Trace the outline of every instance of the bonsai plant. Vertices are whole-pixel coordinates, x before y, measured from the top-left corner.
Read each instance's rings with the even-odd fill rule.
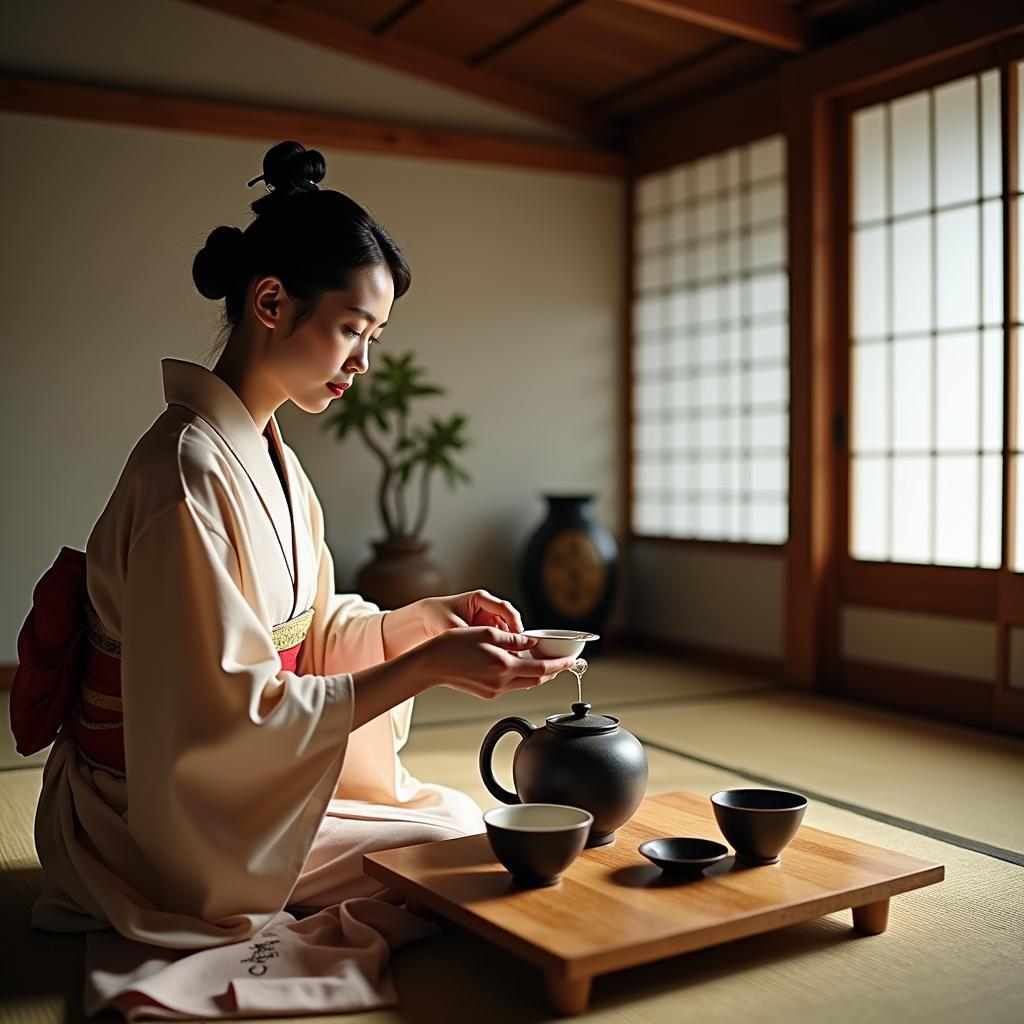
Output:
[[[396,356],[385,352],[377,369],[352,385],[328,417],[323,429],[333,429],[339,441],[356,432],[382,465],[377,501],[385,539],[373,542],[377,557],[361,569],[355,582],[359,592],[382,606],[395,607],[445,590],[444,574],[424,556],[428,545],[420,539],[428,516],[431,480],[439,471],[450,489],[471,480],[470,474],[453,460],[454,453],[466,447],[466,417],[458,412],[445,419],[431,417],[428,427],[410,425],[410,406],[415,399],[445,394],[443,389],[424,380],[425,370],[414,362],[414,352]]]

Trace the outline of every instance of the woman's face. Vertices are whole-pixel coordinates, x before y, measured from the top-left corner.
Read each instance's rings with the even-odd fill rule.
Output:
[[[343,391],[327,386],[332,383],[345,387],[369,368],[369,348],[375,345],[389,316],[394,296],[394,281],[386,264],[359,268],[347,290],[324,292],[313,314],[290,335],[286,335],[294,314],[294,306],[278,284],[277,297],[283,299],[278,306],[280,339],[272,339],[269,368],[278,386],[295,405],[309,413],[321,413],[334,399],[343,400]]]

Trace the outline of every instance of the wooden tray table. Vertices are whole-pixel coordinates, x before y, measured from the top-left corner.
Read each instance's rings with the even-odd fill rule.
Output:
[[[636,850],[641,841],[671,835],[721,839],[708,798],[687,791],[647,797],[631,820],[619,829],[613,844],[584,851],[555,886],[521,890],[494,856],[485,834],[365,854],[364,872],[405,893],[412,910],[449,919],[542,968],[551,1005],[566,1015],[586,1010],[593,976],[795,924],[851,907],[854,929],[876,935],[887,928],[890,896],[943,880],[945,867],[803,825],[775,865],[751,867],[735,863],[731,855],[693,880],[670,880]]]

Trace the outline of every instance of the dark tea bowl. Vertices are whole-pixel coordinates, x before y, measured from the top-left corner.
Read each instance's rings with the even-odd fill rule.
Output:
[[[792,792],[768,789],[731,789],[717,792],[710,797],[716,819],[723,834],[735,850],[737,861],[752,865],[765,865],[779,862],[781,852],[793,838],[803,818],[808,802],[806,797]]]
[[[724,859],[728,853],[728,849],[721,843],[697,837],[671,837],[649,840],[643,843],[638,848],[639,852],[662,870],[666,876],[697,876],[707,867]]]
[[[496,857],[512,874],[516,883],[523,886],[544,886],[558,883],[562,873],[584,849],[595,817],[584,809],[565,805],[538,803],[526,803],[495,808],[484,813],[484,821],[490,844]]]

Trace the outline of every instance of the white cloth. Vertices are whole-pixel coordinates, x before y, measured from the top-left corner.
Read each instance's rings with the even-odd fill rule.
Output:
[[[279,913],[251,939],[190,953],[130,941],[109,930],[87,935],[85,1010],[89,1016],[115,1008],[131,1021],[145,1017],[175,1019],[250,1017],[355,1011],[393,1005],[399,1001],[386,966],[390,950],[436,932],[436,927],[400,906],[404,897],[361,872],[363,853],[424,842],[442,841],[475,831],[480,808],[464,793],[426,783],[437,794],[437,805],[420,809],[413,821],[402,808],[373,807],[356,801],[332,800],[289,901],[289,911]],[[393,817],[368,817],[390,811]]]
[[[162,365],[167,408],[135,446],[87,544],[87,590],[107,634],[120,641],[126,772],[123,776],[86,764],[71,741],[59,736],[47,760],[36,818],[36,845],[45,873],[44,891],[32,911],[35,928],[89,932],[87,996],[91,1013],[101,1006],[167,1015],[214,1016],[365,1008],[394,1000],[383,969],[388,947],[424,932],[422,923],[361,874],[361,852],[483,831],[481,809],[463,793],[413,779],[398,758],[411,724],[412,700],[352,732],[352,674],[426,640],[415,615],[406,609],[384,611],[355,594],[337,594],[320,502],[273,416],[268,427],[285,471],[287,490],[283,490],[264,440],[240,398],[211,371],[195,363],[165,358]],[[312,606],[314,614],[295,673],[282,670],[269,631]],[[271,928],[277,952],[262,974],[224,968]],[[294,896],[296,906],[327,909],[297,922],[285,909]]]

